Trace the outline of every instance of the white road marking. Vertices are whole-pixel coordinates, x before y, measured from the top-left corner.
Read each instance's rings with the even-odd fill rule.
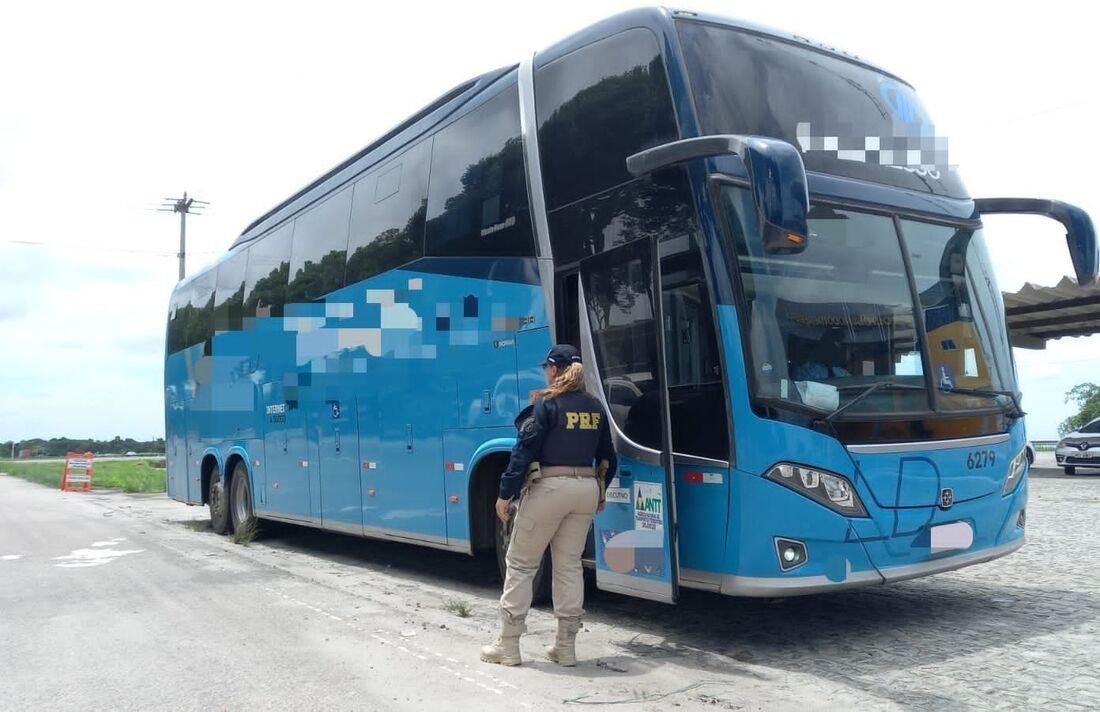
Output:
[[[107,547],[116,546],[126,540],[123,538],[117,538],[111,540],[94,542],[90,545],[93,547]]]
[[[66,568],[80,568],[104,565],[120,557],[132,554],[142,553],[146,550],[118,550],[101,548],[99,549],[77,549],[67,555],[54,557],[54,561],[61,561],[54,566]]]
[[[0,561],[12,561],[20,559],[22,555],[12,555],[4,555],[0,556]]]

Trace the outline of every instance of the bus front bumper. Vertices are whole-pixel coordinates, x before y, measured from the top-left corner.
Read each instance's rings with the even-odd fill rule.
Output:
[[[754,507],[743,507],[727,532],[726,559],[720,568],[685,567],[679,572],[682,585],[734,596],[779,597],[820,593],[895,582],[946,572],[1003,557],[1020,548],[1025,542],[1025,511],[1029,481],[1026,474],[1015,490],[1005,495],[998,492],[949,506],[884,509],[868,496],[863,498],[869,517],[845,517],[793,490],[759,476],[734,473],[732,502],[755,502]],[[785,545],[802,546],[802,561],[795,560],[784,570]],[[968,534],[960,539],[946,540],[943,535],[961,530]]]
[[[851,572],[844,581],[834,581],[825,576],[773,577],[758,577],[731,575],[721,575],[708,572],[687,570],[681,571],[681,583],[687,587],[709,590],[727,595],[749,597],[783,597],[831,592],[879,584],[892,583],[950,571],[1000,558],[1017,550],[1025,543],[1025,537],[1021,535],[1016,539],[989,549],[963,553],[939,559],[912,564],[873,570]]]

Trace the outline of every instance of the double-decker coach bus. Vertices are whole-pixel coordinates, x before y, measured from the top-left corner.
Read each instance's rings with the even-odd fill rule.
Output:
[[[850,54],[790,34],[693,13],[647,8],[595,24],[516,65],[487,73],[454,89],[251,224],[218,261],[177,285],[171,299],[165,367],[168,495],[182,502],[207,505],[218,533],[264,518],[472,554],[508,545],[491,506],[515,436],[513,420],[542,380],[539,362],[556,341],[580,345],[593,391],[606,404],[621,465],[586,554],[600,588],[672,602],[682,586],[746,596],[783,596],[902,580],[995,559],[1023,545],[1027,491],[1025,431],[1002,302],[980,219],[988,213],[1040,213],[1062,222],[1080,283],[1097,275],[1096,235],[1083,211],[1054,201],[969,198],[913,89],[905,81]]]

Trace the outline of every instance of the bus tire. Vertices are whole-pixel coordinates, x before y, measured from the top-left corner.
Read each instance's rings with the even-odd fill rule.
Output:
[[[495,548],[498,567],[502,581],[506,578],[507,567],[506,558],[517,506],[514,502],[510,508],[511,516],[507,524],[502,523],[495,513],[495,508],[491,508],[494,525]],[[533,590],[532,605],[542,605],[552,601],[552,569],[551,554],[548,546],[533,580]]]
[[[231,481],[228,506],[233,530],[239,531],[247,527],[254,527],[256,523],[253,507],[248,472],[243,462],[238,462],[234,469]]]
[[[229,510],[228,493],[225,488],[223,479],[219,470],[215,464],[215,468],[210,475],[208,498],[211,528],[214,532],[220,534],[228,534],[231,530],[231,524]]]
[[[1071,476],[1076,474],[1076,468],[1072,466],[1065,466],[1064,471],[1066,475],[1071,475]]]

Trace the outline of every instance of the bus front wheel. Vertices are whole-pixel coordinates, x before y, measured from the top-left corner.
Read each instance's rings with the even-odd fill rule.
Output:
[[[496,556],[500,575],[502,580],[506,578],[507,568],[506,558],[517,508],[514,500],[509,510],[511,515],[507,524],[502,523],[492,507],[490,508],[494,522]],[[552,564],[549,546],[542,559],[533,581],[533,594],[532,603],[536,605],[542,605],[550,602],[552,598]]]
[[[214,532],[220,534],[228,534],[231,530],[231,524],[229,512],[228,494],[224,486],[224,482],[220,472],[216,467],[210,474],[208,497],[211,527]]]
[[[255,518],[253,510],[249,479],[247,470],[243,463],[238,462],[234,469],[230,489],[230,504],[229,509],[234,531],[240,531],[245,528],[255,526]]]
[[[1072,466],[1067,466],[1063,468],[1066,475],[1075,475],[1076,471],[1076,468]]]

